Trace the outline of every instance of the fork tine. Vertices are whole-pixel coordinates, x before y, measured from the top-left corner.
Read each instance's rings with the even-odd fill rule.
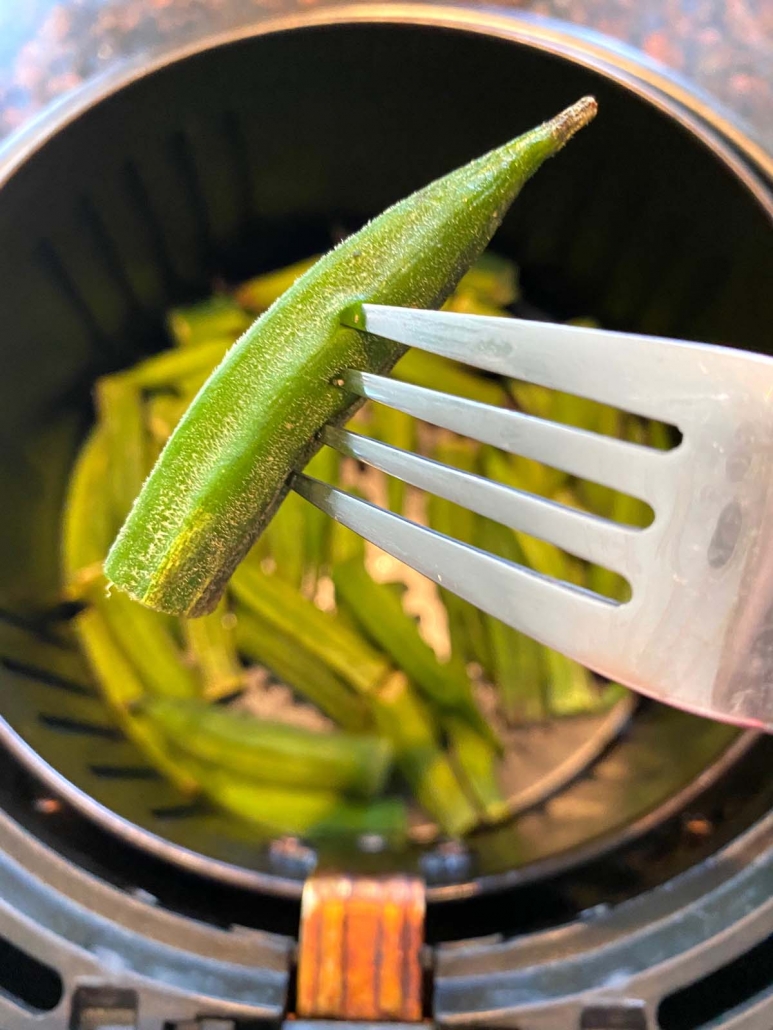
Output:
[[[594,667],[586,652],[591,639],[595,644],[593,657],[598,670],[599,641],[614,640],[613,618],[620,605],[567,583],[557,581],[438,533],[320,481],[297,473],[292,480],[293,489],[324,512],[438,584],[544,644]]]
[[[695,398],[708,399],[714,389],[722,393],[738,364],[727,354],[711,346],[604,330],[535,321],[362,304],[362,318],[348,321],[354,327],[489,371],[582,396],[647,417],[679,425],[692,411]],[[713,373],[714,380],[696,376],[696,366],[702,366],[707,375]]]
[[[624,575],[630,572],[641,530],[624,526],[446,465],[345,430],[328,427],[324,434],[324,442],[346,456],[354,458],[421,489],[473,510],[478,514],[556,545],[580,558],[596,563]]]
[[[650,503],[653,507],[670,487],[666,473],[675,452],[661,452],[642,446],[544,420],[518,412],[491,406],[369,373],[347,370],[342,377],[343,387],[363,397],[391,406],[425,421],[506,451],[539,461],[573,475],[602,484]]]

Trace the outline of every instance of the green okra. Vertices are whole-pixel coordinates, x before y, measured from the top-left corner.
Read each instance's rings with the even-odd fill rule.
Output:
[[[393,672],[372,700],[377,729],[390,740],[394,750],[395,762],[422,808],[437,821],[444,832],[453,836],[461,836],[473,828],[479,820],[476,810],[463,788],[448,757],[440,746],[434,722],[425,704],[417,697],[403,672]]]
[[[105,566],[109,580],[146,605],[178,615],[198,616],[213,609],[232,573],[271,518],[288,490],[291,473],[304,465],[319,446],[319,435],[325,423],[343,423],[360,401],[335,384],[347,367],[387,373],[404,351],[401,346],[346,326],[362,323],[361,302],[440,307],[487,244],[513,199],[537,168],[595,115],[595,100],[585,98],[549,122],[435,182],[395,205],[316,263],[235,343],[177,426],[110,551]]]
[[[304,545],[307,570],[316,580],[322,569],[329,564],[331,539],[334,523],[327,515],[315,506],[306,502],[304,513]],[[340,454],[331,447],[323,446],[304,469],[305,474],[335,486],[338,482],[341,459]]]
[[[516,302],[520,295],[517,265],[512,261],[488,250],[477,260],[459,282],[456,292],[474,296],[477,300],[494,308],[503,309]]]
[[[187,794],[197,791],[197,782],[185,768],[170,757],[164,739],[152,722],[143,716],[133,712],[133,707],[145,698],[145,688],[129,659],[115,639],[107,622],[100,611],[92,607],[81,612],[73,621],[75,631],[87,660],[92,669],[100,689],[125,733],[147,756],[151,764]]]
[[[148,431],[152,439],[163,445],[167,441],[191,400],[176,393],[166,392],[158,392],[149,397],[145,406],[145,419]]]
[[[62,561],[66,593],[81,600],[86,599],[99,610],[118,647],[132,664],[144,689],[166,696],[195,697],[200,691],[197,677],[182,663],[182,657],[174,639],[168,617],[148,610],[117,591],[108,594],[101,567],[115,520],[111,518],[104,487],[109,470],[119,460],[117,450],[121,437],[116,442],[110,439],[109,425],[101,424],[91,434],[81,450],[72,476],[65,506]],[[127,419],[122,425],[134,426],[133,419]]]
[[[500,787],[497,775],[497,751],[465,720],[455,715],[448,715],[443,720],[443,728],[447,738],[450,757],[460,779],[470,796],[481,817],[485,822],[492,823],[501,821],[509,816],[509,807]]]
[[[194,763],[189,758],[185,763],[192,771],[204,792],[217,806],[250,823],[268,838],[289,834],[311,840],[333,837],[356,837],[366,835],[378,835],[397,845],[405,841],[408,831],[407,812],[403,802],[395,798],[374,799],[366,803],[344,798],[338,792],[322,790],[307,791],[258,783],[216,766]]]
[[[106,434],[101,426],[92,430],[79,452],[71,475],[64,510],[61,554],[65,596],[80,600],[102,577],[102,564],[110,542],[113,522],[107,503],[98,503],[103,494],[108,477],[109,459]]]
[[[332,613],[322,611],[275,575],[265,575],[251,564],[240,567],[232,582],[233,593],[242,606],[251,610],[276,631],[297,642],[298,646],[324,664],[358,693],[366,697],[372,694],[390,671],[390,663]]]
[[[201,677],[203,697],[211,702],[230,696],[243,686],[244,670],[239,660],[236,642],[236,618],[230,610],[224,597],[213,612],[197,620],[183,620],[183,633],[191,658]]]
[[[372,716],[362,696],[358,695],[315,654],[306,649],[293,633],[277,630],[276,625],[248,607],[238,605],[235,610],[237,647],[240,653],[251,662],[265,666],[281,680],[315,705],[341,728],[351,732],[363,731],[372,726]]]
[[[372,437],[408,452],[414,450],[416,445],[416,420],[411,416],[394,408],[384,405],[374,404],[370,427]],[[389,509],[396,513],[403,513],[406,493],[406,485],[404,481],[392,476],[387,476],[387,496]]]
[[[201,686],[195,671],[184,663],[182,654],[175,639],[172,620],[156,612],[151,612],[117,591],[107,592],[102,583],[91,595],[92,604],[100,610],[118,644],[136,670],[148,693],[161,697],[180,698],[195,698],[201,695]]]
[[[514,724],[543,721],[548,716],[548,673],[543,646],[533,639],[521,633],[497,619],[489,616],[487,622],[493,665],[493,678],[498,691],[501,707],[507,721]]]
[[[287,266],[255,277],[241,284],[235,291],[236,302],[244,309],[253,313],[259,313],[266,310],[320,259],[320,255],[314,255]]]
[[[501,747],[496,735],[480,712],[474,699],[469,678],[462,663],[456,659],[441,665],[432,649],[422,638],[415,621],[404,611],[400,598],[384,584],[375,583],[361,562],[357,560],[334,567],[332,574],[337,596],[364,631],[405,673],[417,689],[439,712],[454,713],[465,720],[496,749]]]
[[[218,339],[184,348],[167,350],[148,358],[125,371],[116,374],[110,378],[124,381],[141,390],[155,390],[173,388],[193,376],[206,376],[217,366],[231,345],[229,340]]]
[[[475,661],[490,677],[493,673],[491,649],[483,613],[471,604],[453,593],[441,588],[440,592],[447,614],[453,656],[464,664]],[[471,511],[435,495],[428,497],[428,521],[432,529],[468,544],[476,544],[479,517]],[[469,441],[447,436],[436,443],[433,455],[437,460],[468,472],[477,472],[479,449]]]
[[[285,724],[258,719],[250,714],[199,702],[182,702],[163,699],[147,699],[141,709],[183,753],[246,777],[275,785],[318,790],[332,790],[364,798],[372,797],[383,789],[391,768],[392,750],[386,739],[338,732],[316,732]]]
[[[459,363],[443,357],[416,349],[407,352],[398,362],[393,371],[394,378],[420,386],[446,393],[467,397],[469,399],[495,406],[504,406],[508,399],[506,390],[495,380],[486,378],[467,369]]]
[[[491,651],[493,680],[497,688],[502,709],[509,722],[525,722],[538,721],[546,717],[546,672],[544,650],[540,644],[492,616],[484,615]],[[528,564],[512,530],[489,520],[479,520],[479,542],[481,547],[519,564]]]
[[[252,318],[236,301],[226,295],[217,295],[191,305],[172,309],[167,318],[167,326],[171,339],[176,346],[187,347],[219,341],[232,343],[252,324]]]
[[[268,552],[275,562],[277,576],[294,588],[299,589],[303,581],[306,564],[305,544],[306,540],[306,514],[309,503],[294,491],[290,491],[284,499],[271,522],[266,528],[264,535],[267,539]]]
[[[141,487],[147,473],[148,459],[148,442],[140,389],[120,375],[104,377],[97,384],[96,395],[99,420],[105,434],[109,458],[108,467],[108,481],[111,495],[114,524],[119,526],[129,511]]]
[[[589,670],[564,655],[549,648],[543,648],[548,674],[547,704],[550,715],[561,717],[591,713],[609,707],[610,695],[602,688]]]

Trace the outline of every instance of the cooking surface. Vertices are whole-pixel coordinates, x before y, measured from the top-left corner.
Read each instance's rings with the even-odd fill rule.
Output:
[[[54,99],[62,96],[87,79],[102,73],[122,58],[136,56],[171,41],[182,44],[207,32],[225,31],[279,14],[333,5],[313,0],[23,0],[0,5],[0,136],[5,136]],[[581,29],[601,33],[638,50],[720,101],[769,151],[773,149],[773,5],[765,0],[590,0],[501,0],[501,6],[538,16],[569,21]]]

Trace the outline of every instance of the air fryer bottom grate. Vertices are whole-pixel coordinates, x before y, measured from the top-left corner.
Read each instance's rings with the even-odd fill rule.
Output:
[[[724,779],[693,800],[692,806],[636,842],[547,882],[471,901],[429,907],[428,934],[432,949],[433,1015],[439,1024],[473,1025],[486,1012],[486,1025],[563,1030],[567,1027],[690,1030],[719,1026],[734,1011],[733,1030],[766,1028],[773,1002],[768,939],[773,905],[773,817],[763,815],[773,798],[753,792],[773,760],[773,741],[761,739]],[[291,1003],[291,944],[297,936],[298,907],[294,902],[227,887],[175,869],[112,837],[47,793],[44,786],[4,754],[0,758],[0,897],[0,948],[5,960],[0,972],[0,1024],[22,1029],[27,1024],[7,1015],[9,997],[52,1015],[52,1027],[91,1030],[86,1011],[101,1006],[118,1026],[117,995],[76,987],[83,977],[132,994],[130,1010],[152,1029],[206,1013],[236,1019],[278,1018]]]

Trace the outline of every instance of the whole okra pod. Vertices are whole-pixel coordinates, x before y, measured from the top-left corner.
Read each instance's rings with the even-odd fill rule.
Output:
[[[166,446],[108,556],[105,569],[110,580],[146,605],[177,615],[197,616],[212,610],[241,559],[269,521],[288,490],[292,471],[302,467],[319,447],[319,434],[326,423],[343,423],[360,401],[334,384],[347,367],[386,373],[405,350],[401,346],[342,325],[342,314],[364,302],[439,307],[488,242],[514,198],[531,175],[595,115],[596,101],[587,97],[552,120],[433,183],[388,210],[311,267],[234,345],[191,405]]]
[[[141,709],[182,752],[248,778],[274,784],[299,788],[333,790],[364,798],[372,797],[383,788],[391,766],[392,750],[388,742],[382,738],[333,732],[316,732],[282,723],[258,719],[246,713],[199,702],[183,702],[164,699],[148,699]]]

